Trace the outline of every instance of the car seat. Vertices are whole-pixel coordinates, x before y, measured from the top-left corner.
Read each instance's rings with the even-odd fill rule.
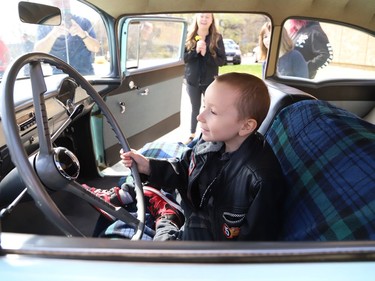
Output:
[[[375,125],[375,108],[374,108],[364,117],[364,121],[365,120]]]
[[[348,112],[324,101],[312,100],[298,102],[283,109],[276,118],[267,134],[267,139],[275,153],[281,165],[283,173],[287,182],[287,193],[283,211],[283,227],[280,240],[314,240],[318,241],[351,240],[375,240],[375,126]]]
[[[315,97],[297,89],[281,84],[269,81],[266,81],[266,85],[267,85],[270,97],[270,108],[268,113],[265,119],[258,130],[258,132],[266,136],[267,132],[276,116],[281,110],[287,106],[299,101],[304,100],[314,100]]]

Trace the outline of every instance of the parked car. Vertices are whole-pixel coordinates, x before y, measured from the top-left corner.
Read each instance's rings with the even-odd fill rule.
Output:
[[[253,50],[251,55],[253,59],[254,63],[258,63],[260,60],[260,53],[259,46],[256,46]]]
[[[233,40],[229,39],[224,39],[224,44],[226,56],[226,63],[241,64],[241,58],[242,54],[240,49],[239,47]]]
[[[1,81],[0,106],[0,280],[7,280],[150,280],[180,279],[189,280],[372,280],[375,269],[375,98],[375,1],[361,0],[350,1],[272,0],[203,1],[147,0],[38,0],[26,1],[12,0],[2,7],[0,36],[11,53],[10,60]],[[289,189],[283,202],[282,230],[277,241],[169,241],[161,242],[141,240],[145,219],[142,179],[136,168],[129,170],[119,165],[119,149],[143,149],[146,143],[152,153],[155,142],[180,126],[181,100],[184,96],[184,47],[188,26],[193,13],[203,11],[245,16],[238,33],[257,43],[260,26],[267,21],[273,23],[269,51],[264,70],[264,80],[272,97],[269,112],[259,131],[270,145],[281,166]],[[284,27],[289,30],[290,19],[314,20],[320,24],[332,47],[333,59],[321,67],[313,79],[277,75],[277,66],[281,56],[280,41]],[[137,198],[137,219],[122,207],[116,207],[90,193],[82,184],[110,189],[131,173],[135,181]],[[135,233],[131,240],[93,237],[99,215],[97,207],[132,226]],[[32,52],[26,48],[23,39],[25,33],[35,46]],[[85,54],[91,65],[81,67]],[[66,33],[72,27],[73,36]]]
[[[224,44],[228,44],[233,46],[237,49],[240,49],[239,45],[232,39],[224,38],[223,40]]]

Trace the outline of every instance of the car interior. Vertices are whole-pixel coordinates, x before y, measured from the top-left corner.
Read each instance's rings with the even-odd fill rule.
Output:
[[[181,1],[123,1],[107,0],[71,1],[72,9],[78,11],[84,6],[88,6],[87,15],[95,14],[92,20],[102,47],[93,60],[95,74],[83,75],[69,63],[46,52],[24,51],[10,62],[1,79],[0,108],[1,117],[0,148],[0,256],[21,255],[34,258],[116,262],[220,264],[255,264],[375,261],[375,37],[374,4],[369,1],[345,1],[347,5],[333,1],[281,1],[292,10],[281,9],[274,1],[268,0],[258,6],[257,1],[238,1],[236,8],[231,1]],[[278,241],[215,242],[171,241],[163,243],[141,240],[144,230],[146,206],[143,199],[142,178],[135,166],[131,169],[120,168],[120,172],[109,172],[119,165],[119,150],[158,148],[158,140],[180,126],[184,78],[183,51],[189,23],[184,15],[202,11],[211,11],[226,16],[235,14],[246,19],[256,15],[254,22],[260,27],[266,20],[272,21],[271,47],[265,67],[264,77],[271,99],[270,109],[259,130],[271,146],[281,166],[288,188],[283,208],[283,229]],[[313,79],[283,76],[278,74],[279,42],[283,28],[292,17],[318,20],[336,47],[334,61]],[[48,1],[17,1],[16,10],[17,19],[28,32],[37,34],[38,26],[59,27],[65,20],[64,10]],[[112,205],[92,194],[84,185],[107,189],[116,186],[131,175],[134,181],[137,203],[137,218],[125,209]],[[111,239],[92,237],[99,217],[97,207],[135,228],[132,239]],[[345,43],[347,38],[354,38],[352,49]],[[178,150],[170,157],[180,157],[182,151]],[[151,27],[153,31],[144,37],[145,29]],[[330,19],[328,11],[337,10]],[[242,66],[246,57],[242,51]],[[174,138],[170,145],[177,145]]]

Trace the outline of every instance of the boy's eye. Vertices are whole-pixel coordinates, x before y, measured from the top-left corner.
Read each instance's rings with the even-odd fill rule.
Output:
[[[205,110],[206,110],[212,114],[214,115],[218,115],[217,114],[213,109],[208,107],[204,105],[202,105],[202,109]]]

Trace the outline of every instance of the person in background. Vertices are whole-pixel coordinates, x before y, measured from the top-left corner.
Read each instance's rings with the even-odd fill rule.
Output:
[[[35,42],[34,50],[37,51],[49,53],[65,61],[83,75],[94,75],[94,70],[92,65],[93,59],[93,53],[99,52],[100,44],[96,38],[96,34],[90,21],[85,18],[71,14],[69,6],[69,1],[65,1],[62,8],[64,17],[61,26],[39,26],[37,36],[37,42]],[[54,70],[55,73],[59,71]]]
[[[263,79],[265,77],[265,73],[266,61],[268,56],[268,52],[271,36],[271,24],[270,22],[265,22],[260,30],[258,38],[259,54],[259,61],[262,62],[262,75]]]
[[[133,28],[128,31],[128,40],[129,40],[127,48],[127,58],[131,60],[135,60],[139,58],[145,59],[149,59],[153,57],[153,43],[152,41],[155,35],[154,27],[153,23],[149,21],[145,21],[140,24],[140,28]]]
[[[309,78],[307,64],[301,53],[295,50],[294,49],[294,45],[285,28],[283,28],[280,45],[278,62],[277,63],[277,74],[280,76],[291,76],[296,77]],[[266,22],[262,27],[259,35],[260,57],[263,62],[262,69],[262,73],[263,79],[265,76],[265,71],[266,59],[267,59],[271,33],[271,22]]]
[[[30,39],[28,35],[29,34],[24,33],[22,36],[23,46],[23,50],[25,53],[29,53],[33,51],[34,45],[34,44]],[[24,67],[24,75],[27,76],[29,75],[29,64],[26,64]]]
[[[331,62],[333,58],[333,50],[328,38],[326,34],[321,27],[319,22],[313,21],[292,19],[288,22],[290,26],[289,30],[289,34],[292,39],[295,46],[295,49],[301,52],[307,63],[309,72],[309,78],[312,79],[316,76],[318,70],[323,68]]]
[[[23,46],[24,52],[28,53],[33,51],[34,45],[34,44],[30,39],[28,35],[29,34],[24,33],[22,36]]]
[[[2,77],[10,61],[10,55],[9,50],[5,43],[0,39],[0,77]]]
[[[200,13],[195,15],[191,29],[187,36],[185,47],[184,59],[185,65],[185,76],[187,92],[190,98],[192,110],[191,114],[190,131],[190,136],[187,143],[191,142],[195,137],[197,122],[196,118],[200,110],[202,94],[204,95],[206,89],[218,74],[219,66],[224,65],[226,60],[225,51],[222,35],[217,30],[215,23],[214,15],[211,13]]]
[[[133,150],[128,152],[119,151],[122,162],[127,168],[137,163],[138,170],[152,187],[172,193],[177,189],[182,199],[181,204],[186,220],[183,226],[181,217],[176,210],[173,216],[165,216],[163,211],[167,205],[160,197],[149,200],[149,208],[156,220],[154,240],[241,241],[257,240],[262,241],[276,240],[279,234],[281,225],[281,210],[285,189],[285,183],[278,161],[269,145],[257,130],[265,118],[270,107],[270,99],[267,87],[263,81],[256,76],[244,73],[228,73],[216,77],[206,90],[203,111],[197,116],[202,133],[197,144],[191,149],[186,150],[180,158],[164,159],[148,158]]]

